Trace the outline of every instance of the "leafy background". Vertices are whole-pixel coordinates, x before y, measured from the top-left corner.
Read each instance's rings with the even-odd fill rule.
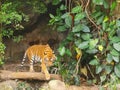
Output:
[[[49,23],[49,25],[52,25],[54,30],[56,30],[60,33],[62,33],[66,36],[63,41],[59,43],[59,45],[57,59],[54,66],[58,68],[58,73],[61,74],[65,82],[69,84],[73,84],[80,85],[81,78],[84,76],[84,77],[89,83],[93,83],[102,85],[108,83],[112,86],[112,85],[117,83],[119,82],[118,78],[120,78],[120,26],[120,22],[119,17],[115,17],[116,12],[115,14],[114,12],[116,8],[119,4],[119,0],[79,0],[81,1],[75,0],[54,0],[50,1],[50,0],[41,1],[37,0],[35,1],[31,1],[27,0],[25,4],[24,2],[17,0],[14,1],[12,0],[1,1],[0,18],[1,29],[0,32],[0,53],[1,57],[0,60],[0,64],[3,64],[5,46],[1,39],[4,37],[13,38],[16,42],[21,40],[22,36],[14,36],[14,32],[16,31],[23,30],[24,26],[20,23],[29,21],[29,17],[19,10],[20,7],[26,5],[26,4],[32,6],[32,10],[33,10],[37,13],[45,13],[47,10],[46,2],[52,4],[52,6],[57,6],[55,14],[51,13],[49,13],[50,18]],[[113,79],[114,76],[114,81]]]

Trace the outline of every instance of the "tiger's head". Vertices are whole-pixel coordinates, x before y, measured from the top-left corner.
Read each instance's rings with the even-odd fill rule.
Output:
[[[54,61],[56,60],[56,57],[53,50],[52,50],[48,44],[47,44],[44,51],[44,61],[47,66],[52,66]]]

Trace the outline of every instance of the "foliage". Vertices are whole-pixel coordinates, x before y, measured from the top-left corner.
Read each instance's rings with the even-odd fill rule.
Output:
[[[0,7],[1,5],[0,12],[0,30],[1,28],[0,33],[0,43],[2,43],[3,45],[1,46],[0,56],[0,65],[4,63],[2,62],[4,58],[3,57],[3,53],[5,49],[4,47],[1,47],[4,46],[3,42],[2,41],[3,37],[12,38],[15,42],[19,42],[22,38],[22,35],[15,35],[15,31],[17,33],[18,31],[19,33],[19,31],[24,29],[23,22],[25,22],[29,21],[29,17],[25,14],[24,15],[24,10],[21,8],[25,8],[27,6],[32,8],[30,8],[31,10],[32,11],[36,13],[45,13],[47,10],[45,3],[44,3],[41,1],[32,1],[34,0],[30,1],[28,0],[25,2],[22,0],[7,0],[3,1],[0,1]]]
[[[79,84],[80,75],[83,73],[87,78],[89,78],[98,79],[96,80],[98,83],[102,83],[106,81],[113,72],[117,77],[120,77],[120,70],[119,72],[120,66],[120,38],[120,20],[114,19],[112,18],[113,14],[112,13],[115,8],[117,2],[115,1],[107,2],[107,0],[92,0],[92,2],[88,2],[91,0],[88,0],[86,3],[82,0],[84,4],[76,0],[72,2],[68,1],[65,1],[69,4],[68,5],[58,2],[60,6],[56,11],[56,15],[50,14],[51,20],[50,18],[49,24],[55,26],[58,32],[65,33],[66,37],[65,38],[60,44],[58,49],[59,53],[58,60],[56,66],[58,66],[60,70],[60,72],[65,80],[66,81],[71,84]],[[76,50],[76,48],[82,52],[82,55],[78,58],[79,54]],[[87,72],[89,70],[90,74],[86,76]],[[82,71],[83,66],[87,68]]]

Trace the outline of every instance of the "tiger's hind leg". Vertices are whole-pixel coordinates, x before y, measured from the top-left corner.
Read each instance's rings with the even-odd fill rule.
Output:
[[[34,72],[33,63],[34,63],[32,58],[30,61],[30,70],[28,71],[33,72]]]

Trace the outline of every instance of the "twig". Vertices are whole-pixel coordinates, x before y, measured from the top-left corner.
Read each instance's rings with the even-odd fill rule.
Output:
[[[88,69],[89,70],[92,77],[95,78],[94,74],[92,73],[89,66],[87,65],[89,64],[86,65]]]
[[[99,30],[102,29],[100,27],[95,24],[95,23],[90,17],[87,11],[88,6],[90,2],[90,0],[88,0],[88,1],[85,7],[85,10],[87,17],[90,21],[91,22],[92,22],[95,27]]]

